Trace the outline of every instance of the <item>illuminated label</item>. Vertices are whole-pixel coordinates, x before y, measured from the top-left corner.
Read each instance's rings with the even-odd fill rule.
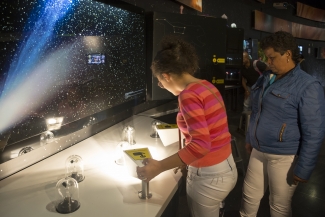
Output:
[[[159,124],[161,125],[156,125],[157,129],[169,129],[178,128],[177,124]]]
[[[225,63],[225,58],[218,58],[217,61],[217,63]]]
[[[214,62],[212,63],[214,63],[218,62],[217,61],[216,57],[215,59],[214,57],[212,61]]]
[[[146,158],[152,158],[150,152],[148,148],[138,148],[140,149],[125,150],[123,151],[127,153],[129,157],[130,157],[134,160],[144,160]]]
[[[224,84],[224,79],[216,79],[216,84]]]

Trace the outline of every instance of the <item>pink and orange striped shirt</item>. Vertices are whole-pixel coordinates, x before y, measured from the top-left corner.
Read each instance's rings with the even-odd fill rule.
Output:
[[[179,112],[177,116],[177,123],[180,130],[185,136],[186,146],[178,152],[179,155],[183,162],[189,165],[197,167],[205,167],[214,165],[223,161],[228,158],[231,153],[231,136],[229,132],[226,112],[221,94],[214,85],[205,80],[202,80],[197,83],[191,83],[180,93],[178,98],[179,104]],[[209,87],[216,95],[218,97],[219,101],[216,98],[205,86]]]

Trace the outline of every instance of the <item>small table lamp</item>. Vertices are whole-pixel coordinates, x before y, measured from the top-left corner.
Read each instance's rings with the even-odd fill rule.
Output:
[[[151,128],[151,130],[150,137],[155,138],[159,138],[159,135],[157,131],[157,125],[161,125],[163,123],[159,122],[161,121],[156,120],[152,121]]]
[[[80,205],[79,198],[79,189],[77,181],[73,178],[69,177],[65,177],[57,182],[56,187],[58,194],[58,199],[56,202],[55,207],[57,212],[60,213],[64,214],[71,213],[79,209]]]

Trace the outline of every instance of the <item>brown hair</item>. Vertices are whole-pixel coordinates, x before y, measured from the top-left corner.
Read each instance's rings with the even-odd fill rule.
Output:
[[[170,73],[180,75],[184,73],[188,73],[193,75],[199,67],[198,64],[199,61],[194,46],[193,46],[179,37],[173,35],[165,36],[161,42],[162,49],[157,53],[152,63],[151,68],[154,76],[161,76],[162,73]]]
[[[292,53],[292,60],[296,63],[298,63],[299,55],[298,46],[294,37],[290,33],[282,31],[279,31],[262,39],[260,43],[260,47],[264,50],[268,48],[273,48],[275,52],[279,52],[282,56],[289,49]]]

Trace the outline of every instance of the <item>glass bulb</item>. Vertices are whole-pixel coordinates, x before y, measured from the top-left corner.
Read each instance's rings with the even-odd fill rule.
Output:
[[[151,132],[150,136],[153,138],[160,138],[158,133],[157,130],[157,125],[161,125],[162,123],[160,121],[156,120],[154,120],[151,125]]]
[[[122,138],[123,141],[127,141],[130,145],[132,145],[136,144],[135,139],[135,129],[133,128],[134,127],[128,126],[123,129]]]
[[[45,145],[54,141],[54,134],[50,131],[47,131],[43,132],[40,136],[40,144],[41,146]]]
[[[123,141],[121,142],[116,146],[115,151],[115,163],[119,165],[124,165],[124,155],[123,151],[128,149],[130,146],[129,142]]]
[[[79,188],[78,183],[74,178],[68,177],[64,177],[66,178],[61,179],[57,182],[56,187],[58,194],[58,199],[55,204],[55,209],[56,207],[57,212],[65,214],[67,213],[71,213],[79,209],[80,205],[79,198]]]
[[[68,157],[65,164],[66,166],[66,177],[70,177],[74,178],[77,182],[79,182],[83,181],[85,177],[84,174],[84,165],[83,161],[81,157],[77,155],[72,155]]]

